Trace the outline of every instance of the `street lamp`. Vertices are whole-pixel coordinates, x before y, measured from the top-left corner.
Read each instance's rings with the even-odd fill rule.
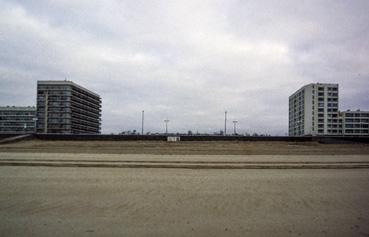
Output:
[[[239,122],[235,120],[233,121],[234,127],[234,135],[237,135],[236,130],[236,124]]]
[[[226,136],[227,130],[227,111],[225,111],[225,115],[224,128],[224,136]]]
[[[145,135],[143,134],[144,132],[144,110],[142,110],[142,122],[141,126],[142,124],[141,129],[141,135]]]
[[[165,134],[168,134],[168,124],[170,120],[166,119],[165,121],[164,119],[165,125]]]

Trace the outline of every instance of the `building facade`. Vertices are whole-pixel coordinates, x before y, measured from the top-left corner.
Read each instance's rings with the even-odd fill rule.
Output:
[[[342,121],[342,133],[345,135],[361,136],[365,136],[369,135],[369,111],[364,111],[356,110],[358,111],[353,111],[347,110],[349,111],[340,112],[340,117]]]
[[[318,83],[314,84],[309,84],[304,86],[289,97],[289,136],[314,136],[318,135],[339,136],[365,136],[369,135],[368,126],[369,128],[369,111],[351,111],[339,112],[339,88],[338,84]]]
[[[96,134],[100,133],[101,121],[101,99],[99,95],[84,88],[70,81],[38,81],[37,86],[37,133],[51,133],[74,134]]]
[[[36,108],[31,106],[25,107],[7,106],[5,107],[0,107],[0,133],[7,134],[16,134],[33,133],[35,132],[36,116]]]
[[[309,84],[304,86],[289,97],[289,135],[292,136],[315,135],[339,135],[342,131],[340,125],[341,123],[339,117],[339,88],[338,84],[329,84],[317,83],[315,84]]]

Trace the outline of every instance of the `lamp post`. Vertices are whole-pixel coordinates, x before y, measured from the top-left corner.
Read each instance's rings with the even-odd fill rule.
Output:
[[[166,119],[165,121],[164,119],[165,125],[165,134],[168,134],[168,124],[170,120]]]
[[[141,135],[144,135],[144,110],[142,110],[142,118],[141,131]]]
[[[234,135],[237,135],[236,128],[236,124],[239,122],[235,120],[233,121],[234,127]]]
[[[224,128],[224,136],[226,136],[227,130],[227,111],[225,111],[225,115]]]

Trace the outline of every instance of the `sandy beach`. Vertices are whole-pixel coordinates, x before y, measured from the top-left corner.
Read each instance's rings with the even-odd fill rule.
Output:
[[[369,169],[250,169],[115,168],[111,168],[0,166],[0,236],[195,236],[369,236]],[[204,161],[208,163],[222,161],[233,162],[295,162],[300,163],[316,161],[333,162],[368,162],[369,157],[365,155],[339,156],[226,156],[179,155],[174,156],[99,154],[20,153],[0,153],[0,160],[34,160],[31,162],[89,161],[101,163],[132,160],[144,162],[153,160],[171,162],[177,161],[194,162]]]
[[[184,142],[176,143],[154,142],[111,142],[105,141],[85,142],[32,140],[0,145],[0,236],[194,236],[369,236],[369,146],[365,144],[336,144],[269,142]]]

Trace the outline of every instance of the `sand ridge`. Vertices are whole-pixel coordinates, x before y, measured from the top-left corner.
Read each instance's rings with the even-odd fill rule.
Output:
[[[4,144],[0,145],[0,152],[19,152],[40,153],[44,152],[51,153],[77,153],[100,154],[142,154],[173,155],[333,155],[356,154],[369,154],[369,144],[323,144],[316,142],[303,142],[249,141],[210,141],[180,142],[172,143],[161,141],[51,141],[34,139],[10,144]]]

